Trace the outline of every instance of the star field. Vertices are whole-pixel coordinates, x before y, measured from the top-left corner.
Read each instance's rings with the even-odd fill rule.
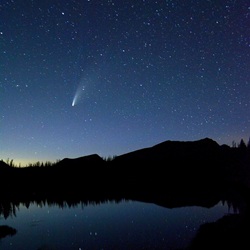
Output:
[[[149,147],[166,140],[194,140],[209,137],[221,144],[231,145],[232,141],[239,141],[242,137],[247,143],[250,133],[250,4],[243,0],[207,1],[192,0],[184,1],[167,0],[163,1],[140,0],[136,1],[100,0],[41,1],[31,0],[12,0],[0,2],[0,106],[0,158],[5,160],[9,158],[24,164],[35,161],[53,161],[67,157],[71,158],[96,153],[103,157],[114,156],[145,147]],[[75,97],[75,105],[71,106]]]

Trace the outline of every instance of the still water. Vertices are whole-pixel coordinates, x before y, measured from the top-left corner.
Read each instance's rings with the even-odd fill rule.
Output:
[[[215,221],[228,213],[228,207],[220,202],[215,206],[211,208],[194,207],[186,207],[169,209],[154,204],[134,201],[123,201],[119,202],[107,202],[100,204],[81,204],[74,206],[43,205],[32,203],[28,208],[21,204],[14,215],[7,218],[0,217],[0,225],[7,225],[16,229],[17,233],[12,236],[8,236],[0,240],[0,250],[36,250],[40,249],[77,250],[114,249],[118,250],[139,249],[178,249],[186,247],[191,240],[195,235],[200,225],[207,222]]]

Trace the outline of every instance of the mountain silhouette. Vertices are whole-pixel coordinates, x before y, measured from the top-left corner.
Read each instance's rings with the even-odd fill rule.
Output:
[[[81,166],[83,167],[87,165],[96,166],[94,165],[104,164],[104,159],[102,158],[97,154],[93,154],[91,155],[84,156],[76,158],[69,159],[71,158],[65,158],[62,160],[58,162],[57,166],[64,168],[68,166],[72,166],[76,167]]]
[[[168,160],[180,157],[180,154],[185,157],[193,157],[198,158],[201,152],[204,157],[203,152],[207,155],[212,153],[216,150],[218,150],[219,146],[216,142],[209,138],[205,138],[197,141],[165,141],[156,145],[151,147],[138,150],[118,156],[114,160],[115,162],[126,161],[148,161],[153,162],[170,161]]]
[[[211,182],[217,183],[224,179],[224,166],[230,164],[238,165],[238,158],[232,159],[232,151],[230,147],[224,146],[226,145],[221,146],[216,142],[208,138],[197,140],[198,141],[165,141],[148,148],[141,149],[118,156],[111,162],[111,165],[117,166],[114,168],[121,172],[128,178],[135,178],[140,179],[144,178],[145,181],[153,180],[168,185],[175,186],[184,185],[188,186],[195,185],[211,185]]]
[[[31,193],[35,194],[40,193],[84,193],[85,196],[89,193],[95,194],[120,192],[125,195],[129,196],[138,194],[148,196],[152,193],[161,195],[173,190],[187,196],[188,192],[193,194],[202,190],[202,192],[217,192],[222,188],[229,185],[249,185],[249,154],[240,148],[234,148],[224,145],[220,146],[217,142],[209,138],[205,138],[197,141],[165,141],[155,145],[137,150],[117,156],[110,160],[105,160],[97,154],[93,154],[72,159],[66,158],[48,167],[42,165],[22,168],[11,167],[4,162],[0,162],[0,172],[4,172],[2,180],[0,184],[2,194],[9,193]]]

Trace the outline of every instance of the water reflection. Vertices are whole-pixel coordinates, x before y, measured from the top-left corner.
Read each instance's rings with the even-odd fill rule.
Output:
[[[222,201],[223,204],[227,204],[228,208],[228,211],[233,211],[220,218],[214,222],[202,224],[199,229],[195,236],[192,240],[186,250],[197,250],[204,249],[202,250],[219,249],[250,249],[250,243],[249,236],[247,228],[249,227],[250,219],[249,201],[250,195],[248,188],[239,188],[237,192],[231,190],[230,196],[226,195],[227,199]]]
[[[2,216],[6,219],[10,217],[16,216],[16,212],[18,211],[21,205],[28,208],[35,203],[38,207],[51,206],[56,206],[60,208],[71,208],[78,207],[79,205],[83,208],[89,205],[98,205],[109,202],[115,203],[119,203],[125,201],[132,201],[130,200],[152,203],[168,208],[172,208],[189,206],[193,206],[212,207],[217,204],[221,201],[224,205],[228,207],[228,212],[237,213],[244,213],[247,209],[247,204],[245,198],[237,192],[231,192],[229,193],[225,193],[219,197],[217,196],[207,198],[205,197],[181,197],[173,199],[173,195],[167,195],[163,197],[161,196],[156,198],[155,196],[152,197],[148,196],[147,198],[143,197],[123,198],[104,198],[100,199],[94,198],[70,198],[65,199],[61,198],[46,198],[32,199],[0,200],[0,216]]]
[[[108,201],[99,205],[91,203],[87,205],[80,204],[72,207],[65,206],[61,207],[53,205],[43,204],[42,206],[35,203],[30,204],[28,208],[21,203],[16,213],[16,217],[9,217],[4,221],[13,227],[18,229],[18,233],[13,238],[7,237],[0,243],[0,248],[8,250],[13,249],[27,250],[32,249],[41,249],[46,246],[46,249],[153,249],[171,249],[184,248],[194,236],[200,224],[216,220],[226,213],[227,208],[220,203],[211,209],[198,207],[189,207],[170,209],[143,202],[130,201],[110,202]]]
[[[204,242],[209,239],[211,240],[211,232],[200,225],[209,225],[207,229],[211,228],[210,223],[215,223],[229,214],[238,215],[244,214],[246,210],[246,203],[242,200],[238,194],[232,195],[227,194],[217,201],[218,197],[212,198],[210,196],[208,203],[202,201],[202,204],[208,204],[211,206],[203,206],[196,205],[196,199],[191,199],[187,202],[188,206],[176,206],[176,204],[185,204],[177,199],[167,198],[163,199],[155,198],[144,200],[142,198],[135,200],[125,198],[113,199],[80,199],[74,198],[65,200],[61,199],[52,199],[46,198],[42,199],[5,201],[0,201],[0,225],[4,224],[16,230],[17,233],[12,237],[7,236],[0,241],[0,249],[8,250],[13,249],[25,250],[36,249],[127,249],[204,249]]]

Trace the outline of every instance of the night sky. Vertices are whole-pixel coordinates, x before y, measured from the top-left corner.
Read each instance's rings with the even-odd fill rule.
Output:
[[[16,164],[25,164],[36,161],[55,161],[66,157],[73,158],[96,153],[103,157],[111,157],[154,145],[167,140],[191,141],[209,137],[221,144],[227,144],[231,146],[233,141],[239,142],[242,138],[247,142],[250,135],[250,2],[241,0],[206,0],[202,1],[194,0],[176,1],[170,0],[7,0],[0,0],[0,159],[13,159]]]

